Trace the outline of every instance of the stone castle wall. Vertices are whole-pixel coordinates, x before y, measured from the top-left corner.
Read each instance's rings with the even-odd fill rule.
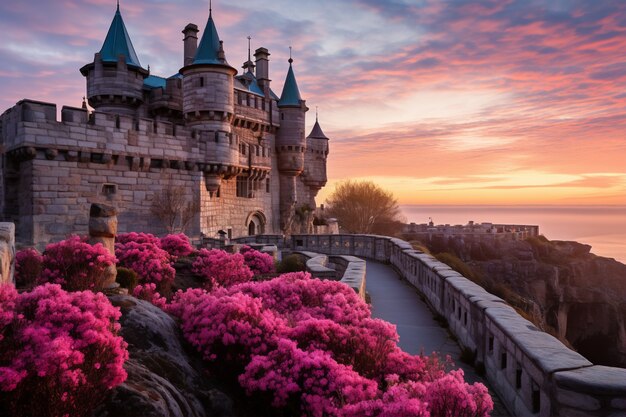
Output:
[[[333,255],[351,255],[390,263],[413,285],[421,292],[434,310],[447,319],[451,330],[458,339],[460,344],[474,352],[477,361],[484,364],[487,378],[514,416],[593,416],[612,417],[626,415],[626,369],[594,365],[582,356],[568,348],[555,338],[537,328],[504,302],[431,256],[416,250],[407,242],[389,237],[368,235],[299,235],[284,243],[293,250],[318,252]]]
[[[218,195],[211,196],[206,192],[204,171],[212,168],[205,161],[207,136],[187,127],[166,122],[96,112],[89,115],[85,110],[63,107],[61,122],[56,121],[56,105],[24,100],[2,115],[3,179],[0,194],[6,219],[16,223],[19,244],[42,246],[51,241],[62,239],[71,233],[84,233],[87,229],[89,203],[97,202],[112,204],[118,208],[120,233],[133,230],[162,234],[166,230],[150,213],[154,195],[167,187],[187,190],[189,198],[200,198],[202,208],[186,232],[194,237],[202,233],[212,237],[219,229],[232,228],[233,236],[247,235],[246,219],[254,212],[260,212],[267,223],[263,232],[272,233],[277,230],[277,210],[280,191],[273,148],[274,135],[266,131],[258,149],[248,146],[253,134],[243,126],[234,129],[236,133],[228,138],[240,152],[238,163],[243,172],[254,169],[254,184],[257,188],[251,198],[238,197],[236,191],[237,176],[226,180]],[[265,178],[260,179],[262,170],[270,181],[270,193],[266,188]]]

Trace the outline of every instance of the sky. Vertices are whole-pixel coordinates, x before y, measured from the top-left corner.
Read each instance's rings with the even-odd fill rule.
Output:
[[[247,56],[247,35],[252,36],[252,50],[262,46],[270,49],[270,76],[273,90],[280,94],[288,66],[289,46],[293,47],[294,69],[301,93],[308,105],[307,130],[313,126],[316,107],[323,130],[331,138],[328,165],[329,184],[320,194],[319,203],[333,190],[333,183],[347,179],[370,179],[397,195],[400,204],[483,204],[626,205],[626,0],[301,0],[233,1],[213,0],[213,16],[230,64],[240,69]],[[86,83],[78,70],[100,50],[115,11],[115,0],[33,0],[0,3],[0,112],[24,98],[80,107]],[[188,23],[196,23],[203,31],[208,15],[207,0],[120,0],[122,16],[142,65],[155,75],[170,76],[182,67],[182,29]]]

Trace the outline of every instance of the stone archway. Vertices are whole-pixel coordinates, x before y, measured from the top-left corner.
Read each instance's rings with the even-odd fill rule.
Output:
[[[248,235],[251,236],[265,233],[265,228],[267,221],[265,215],[260,211],[256,211],[249,214],[246,220],[246,226],[248,230]]]

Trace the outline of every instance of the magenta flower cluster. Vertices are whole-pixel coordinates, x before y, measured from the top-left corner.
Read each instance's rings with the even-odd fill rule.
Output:
[[[35,248],[26,248],[16,252],[15,261],[15,271],[14,276],[16,284],[19,288],[30,288],[35,285],[41,273],[43,266],[43,257]]]
[[[239,254],[230,254],[222,250],[215,249],[209,250],[205,249],[201,249],[192,265],[192,271],[204,279],[205,288],[210,290],[217,286],[228,287],[238,283],[250,281],[253,277],[253,273],[245,263],[243,255]]]
[[[98,291],[102,289],[106,278],[104,273],[106,269],[115,264],[116,260],[102,244],[90,245],[78,236],[72,236],[67,239],[47,246],[43,254],[43,268],[37,283],[42,284],[47,282],[61,285],[66,291],[76,291],[87,290]]]
[[[255,276],[260,275],[267,274],[275,272],[275,268],[274,259],[271,255],[258,251],[246,245],[241,247],[240,252],[244,257],[244,263],[248,266]]]
[[[165,310],[167,301],[166,298],[162,297],[157,291],[156,284],[152,283],[148,283],[146,284],[138,285],[132,290],[132,295],[136,298],[148,301],[154,305],[160,308]]]
[[[127,345],[118,334],[120,329],[118,321],[120,313],[103,294],[89,291],[66,292],[57,284],[44,284],[31,291],[18,294],[13,286],[7,285],[0,286],[0,399],[12,415],[43,416],[86,416],[105,395],[107,391],[125,381],[127,375],[123,365],[128,356]]]
[[[131,233],[117,235],[117,241],[115,245],[115,253],[118,260],[118,265],[127,268],[131,269],[137,273],[140,283],[144,284],[149,283],[155,284],[159,292],[163,294],[168,294],[175,277],[175,271],[171,264],[171,260],[169,254],[160,247],[160,240],[151,234],[139,233]]]
[[[160,245],[162,249],[169,253],[172,259],[174,260],[180,257],[186,257],[194,253],[195,250],[191,244],[189,238],[185,234],[182,233],[178,234],[170,234],[165,236],[160,239]]]
[[[446,374],[443,365],[435,358],[408,355],[397,346],[398,336],[393,325],[377,319],[372,319],[369,308],[352,289],[338,282],[313,279],[306,273],[292,273],[264,282],[247,282],[229,287],[215,288],[212,292],[196,289],[176,293],[167,309],[181,320],[181,326],[186,339],[201,353],[208,364],[221,371],[239,374],[238,381],[248,394],[267,400],[287,413],[311,416],[371,417],[454,416],[480,417],[489,415],[493,405],[486,388],[481,384],[468,385],[463,380],[462,370]]]

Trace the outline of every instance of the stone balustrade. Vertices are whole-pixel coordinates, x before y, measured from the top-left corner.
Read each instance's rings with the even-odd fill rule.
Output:
[[[323,254],[307,251],[298,251],[294,253],[302,255],[307,259],[306,264],[306,268],[314,277],[328,279],[336,279],[352,288],[358,293],[361,298],[365,300],[366,288],[366,262],[358,257],[343,255],[329,257]],[[332,261],[333,268],[331,268],[329,260]]]
[[[542,331],[519,315],[501,299],[489,293],[431,256],[416,250],[407,242],[389,237],[366,235],[296,235],[284,243],[293,250],[323,253],[332,256],[346,255],[367,258],[391,264],[413,285],[421,292],[435,311],[447,319],[451,330],[463,346],[473,352],[477,362],[484,365],[488,380],[514,416],[626,416],[626,369],[594,365],[582,356],[568,348],[555,338]]]

